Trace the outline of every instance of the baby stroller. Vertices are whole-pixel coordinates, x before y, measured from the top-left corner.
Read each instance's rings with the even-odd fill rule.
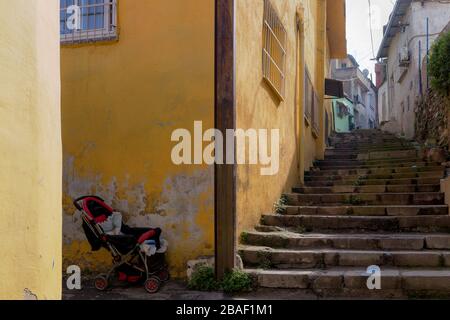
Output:
[[[139,228],[132,228],[126,225],[121,222],[120,235],[112,235],[105,232],[101,225],[114,214],[114,210],[106,204],[102,198],[95,196],[84,196],[77,199],[73,202],[74,206],[81,212],[83,222],[82,227],[93,251],[97,251],[103,248],[107,249],[111,254],[113,259],[113,266],[107,274],[101,274],[95,278],[95,286],[97,290],[104,291],[109,287],[112,276],[116,275],[121,282],[136,283],[143,283],[146,290],[150,293],[156,293],[164,282],[168,281],[170,277],[167,264],[165,262],[165,248],[166,242],[160,239],[161,229]],[[156,248],[150,254],[148,250],[149,242]]]

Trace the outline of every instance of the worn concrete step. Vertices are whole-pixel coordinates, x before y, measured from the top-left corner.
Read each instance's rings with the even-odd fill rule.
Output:
[[[372,234],[368,233],[356,234],[332,234],[314,233],[302,234],[286,231],[262,232],[254,231],[244,232],[241,238],[241,243],[245,245],[263,246],[275,248],[296,249],[309,249],[316,248],[362,250],[450,250],[450,234],[438,234],[402,233]]]
[[[357,232],[361,231],[378,232],[450,232],[450,215],[416,216],[341,216],[307,215],[283,215],[271,214],[262,216],[261,221],[262,225],[291,228],[292,230],[296,230],[300,233],[315,231],[348,232]]]
[[[327,169],[323,170],[306,172],[304,176],[311,177],[323,176],[344,175],[346,176],[351,175],[357,175],[380,174],[403,173],[424,172],[435,171],[444,172],[445,168],[442,166],[416,166],[406,167],[390,166],[392,167],[376,168],[371,168],[349,169],[337,169],[339,170]]]
[[[327,148],[325,151],[325,156],[340,155],[357,155],[361,153],[374,152],[390,151],[407,150],[416,150],[415,148],[410,146],[404,145],[405,146],[388,147],[378,146],[368,149],[343,148]]]
[[[368,279],[370,275],[367,271],[367,267],[362,268],[336,267],[335,268],[299,270],[279,270],[245,269],[255,280],[256,284],[261,287],[270,288],[297,289],[306,289],[311,290],[315,293],[325,297],[329,296],[350,297],[385,298],[419,297],[440,298],[450,296],[450,268],[381,268],[381,290],[369,290],[367,286]]]
[[[389,173],[385,174],[367,174],[345,175],[340,175],[318,176],[305,176],[305,181],[317,181],[324,180],[328,181],[347,180],[361,180],[384,179],[401,179],[424,178],[443,178],[445,170],[442,168],[441,170],[437,170],[420,172]]]
[[[246,267],[263,267],[274,269],[291,269],[339,267],[367,267],[371,265],[376,265],[380,267],[430,267],[435,268],[450,267],[450,251],[434,250],[404,250],[400,251],[394,250],[389,251],[377,250],[315,249],[304,249],[298,250],[273,248],[269,247],[241,245],[238,251]]]
[[[414,150],[401,150],[381,151],[361,153],[361,152],[356,155],[346,155],[338,154],[325,156],[325,160],[376,160],[394,158],[400,158],[417,157],[417,152],[414,148]]]
[[[340,216],[407,216],[430,215],[449,215],[449,210],[447,205],[423,205],[407,206],[409,205],[397,206],[393,205],[389,206],[356,206],[284,206],[282,214],[289,215],[307,215]]]
[[[358,140],[336,141],[331,141],[330,146],[336,149],[362,149],[383,148],[389,148],[401,146],[411,146],[410,143],[393,139],[387,139],[382,140],[378,139],[370,139],[366,140]]]
[[[399,167],[397,168],[410,167],[416,167],[437,166],[441,166],[441,163],[433,162],[427,162],[420,160],[416,161],[410,162],[405,162],[391,163],[389,162],[385,163],[365,164],[361,162],[360,164],[346,164],[348,165],[338,163],[334,165],[329,165],[319,166],[311,168],[311,170],[306,172],[334,170],[344,170],[367,169],[388,168],[392,168]]]
[[[360,180],[356,179],[340,180],[319,180],[305,181],[305,185],[311,187],[315,187],[348,186],[359,186],[382,185],[388,185],[392,186],[399,185],[435,185],[440,183],[441,177],[432,177],[430,178],[414,178],[392,179],[374,179]]]
[[[415,146],[411,142],[394,139],[361,139],[363,140],[353,139],[346,140],[340,139],[342,140],[331,140],[330,142],[329,149],[334,148],[353,149],[357,146],[364,148],[375,148],[373,147],[385,148],[393,146],[408,146],[410,147]]]
[[[437,192],[425,192],[421,193],[357,193],[335,194],[285,194],[288,201],[287,205],[298,206],[305,206],[316,205],[329,206],[335,204],[362,205],[437,205],[444,204],[444,194]]]
[[[365,186],[347,185],[336,186],[326,187],[299,187],[293,188],[293,193],[308,194],[314,194],[337,193],[403,193],[407,193],[430,192],[440,192],[440,184],[435,184],[433,185],[369,185]]]
[[[386,158],[388,159],[368,160],[341,160],[337,159],[331,160],[318,160],[314,162],[314,166],[319,168],[334,167],[348,167],[371,166],[387,166],[385,165],[394,166],[400,166],[405,163],[410,164],[417,165],[417,163],[422,163],[425,161],[420,158],[406,158],[402,159]]]

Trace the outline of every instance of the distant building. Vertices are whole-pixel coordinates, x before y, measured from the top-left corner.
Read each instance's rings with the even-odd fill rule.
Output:
[[[364,129],[375,128],[378,126],[377,109],[377,99],[376,88],[369,77],[369,73],[367,70],[361,71],[358,64],[352,55],[348,55],[346,59],[332,60],[332,76],[333,78],[344,82],[344,92],[348,100],[351,102],[350,113],[354,115],[354,125],[356,129]],[[336,111],[335,114],[335,122],[341,122]],[[335,108],[338,103],[342,103],[344,101],[335,101]]]
[[[388,23],[384,29],[384,37],[377,56],[379,62],[376,68],[378,95],[378,109],[380,121],[385,130],[403,135],[408,138],[414,137],[415,131],[415,104],[417,100],[425,91],[429,84],[426,77],[421,74],[421,63],[426,56],[434,41],[450,20],[450,2],[442,1],[425,1],[397,0]]]
[[[354,110],[353,101],[348,98],[343,98],[339,99],[335,99],[333,102],[334,124],[335,126],[334,131],[340,133],[349,132],[355,129]]]

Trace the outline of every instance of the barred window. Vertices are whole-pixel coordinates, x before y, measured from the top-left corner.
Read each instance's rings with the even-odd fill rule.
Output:
[[[317,136],[320,128],[319,123],[319,105],[320,101],[318,96],[315,90],[309,73],[307,69],[305,69],[305,89],[304,96],[305,100],[304,111],[304,115],[307,125],[312,125],[313,132]]]
[[[98,41],[113,40],[117,38],[117,0],[60,0],[60,29],[61,43],[65,44]],[[73,22],[80,21],[77,23]]]
[[[263,34],[263,76],[282,101],[285,95],[285,75],[286,55],[287,33],[283,25],[271,3],[270,0],[264,0],[264,11]]]
[[[304,114],[306,121],[307,119],[307,124],[310,124],[312,118],[314,95],[313,85],[311,79],[311,78],[307,69],[305,69],[305,84],[304,99],[305,97],[304,106]]]

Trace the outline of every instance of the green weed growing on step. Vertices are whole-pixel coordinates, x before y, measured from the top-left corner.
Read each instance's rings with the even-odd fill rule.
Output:
[[[199,266],[193,273],[191,279],[188,284],[188,288],[192,290],[205,291],[213,291],[222,290],[227,293],[241,292],[250,291],[252,288],[253,281],[250,275],[249,275],[244,272],[236,270],[226,273],[222,281],[216,280],[214,271],[212,267],[206,266]]]
[[[243,244],[247,244],[248,242],[248,233],[246,232],[242,232],[240,236],[240,243]]]
[[[354,186],[359,186],[363,185],[363,179],[360,175],[357,180],[354,182]]]
[[[274,203],[274,212],[278,214],[282,214],[286,213],[286,207],[285,207],[288,203],[288,199],[286,195],[282,195],[281,198]]]
[[[221,285],[222,290],[227,293],[231,293],[251,291],[253,282],[252,278],[247,273],[237,270],[233,270],[233,271],[226,273],[222,282]]]
[[[214,291],[220,289],[220,283],[216,280],[214,271],[212,267],[206,266],[200,266],[195,269],[190,280],[188,284],[188,288],[192,290],[207,291]]]
[[[354,205],[360,205],[364,203],[364,202],[361,198],[357,196],[351,195],[349,198],[344,201],[345,204]]]
[[[272,260],[271,253],[266,251],[258,251],[257,254],[258,262],[259,260],[258,268],[263,269],[270,269],[273,265]]]
[[[301,234],[303,234],[311,231],[311,229],[306,227],[303,225],[299,225],[295,227],[295,232]]]

